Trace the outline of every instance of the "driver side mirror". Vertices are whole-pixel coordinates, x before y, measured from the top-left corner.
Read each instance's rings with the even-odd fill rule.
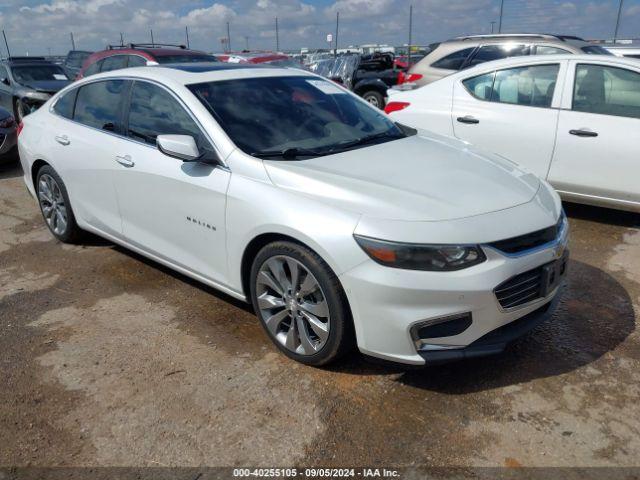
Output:
[[[164,154],[181,160],[187,162],[192,162],[200,160],[201,155],[193,137],[188,135],[158,135],[156,140],[158,149]]]
[[[3,84],[4,84],[8,86],[10,86],[10,80],[6,77],[5,77],[0,80]]]

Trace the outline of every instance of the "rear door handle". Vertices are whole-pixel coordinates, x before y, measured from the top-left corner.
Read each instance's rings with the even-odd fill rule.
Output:
[[[479,122],[479,120],[469,115],[462,117],[458,117],[457,120],[458,122],[468,124],[478,124]]]
[[[583,137],[597,137],[599,133],[584,129],[579,129],[577,130],[570,130],[569,133],[576,136]]]
[[[55,136],[55,141],[64,146],[66,146],[70,144],[70,141],[66,135],[58,135],[60,136]]]
[[[135,164],[130,155],[126,155],[122,156],[116,156],[116,161],[122,165],[129,168],[134,166]]]

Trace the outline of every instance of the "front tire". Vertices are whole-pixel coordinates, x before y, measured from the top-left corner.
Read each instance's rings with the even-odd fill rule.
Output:
[[[269,244],[260,251],[254,260],[251,271],[250,293],[254,309],[263,327],[276,346],[288,357],[305,364],[315,366],[325,365],[336,360],[351,350],[354,344],[353,328],[346,297],[337,277],[325,262],[314,252],[293,242],[282,241]]]
[[[46,224],[49,229],[56,239],[64,243],[75,243],[80,239],[82,231],[77,224],[71,206],[65,184],[55,170],[50,165],[44,165],[38,172],[36,178],[36,192],[41,211]]]

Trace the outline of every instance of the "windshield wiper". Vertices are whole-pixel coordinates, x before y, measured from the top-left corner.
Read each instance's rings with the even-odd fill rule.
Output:
[[[333,152],[342,151],[350,149],[354,147],[366,145],[377,141],[384,138],[395,139],[405,138],[407,136],[402,133],[392,133],[388,131],[378,133],[366,136],[356,140],[351,141],[347,141],[343,143],[338,143],[331,151]]]
[[[321,152],[313,150],[301,148],[297,148],[289,148],[282,150],[270,150],[255,152],[251,153],[252,156],[259,158],[274,158],[281,157],[286,160],[294,160],[300,157],[312,157],[323,156],[329,154],[326,152]]]

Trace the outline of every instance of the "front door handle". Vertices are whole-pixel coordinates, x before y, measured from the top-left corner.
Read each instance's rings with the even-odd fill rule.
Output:
[[[479,120],[469,115],[467,115],[463,117],[458,117],[457,120],[458,122],[468,124],[478,124],[479,122]]]
[[[135,164],[130,155],[126,155],[122,156],[116,156],[116,161],[122,165],[129,168],[134,166]]]
[[[584,129],[579,129],[577,130],[570,130],[569,133],[576,136],[583,137],[597,137],[599,133]]]
[[[55,136],[55,141],[64,146],[66,146],[70,144],[70,141],[66,135],[58,135],[60,136]]]

